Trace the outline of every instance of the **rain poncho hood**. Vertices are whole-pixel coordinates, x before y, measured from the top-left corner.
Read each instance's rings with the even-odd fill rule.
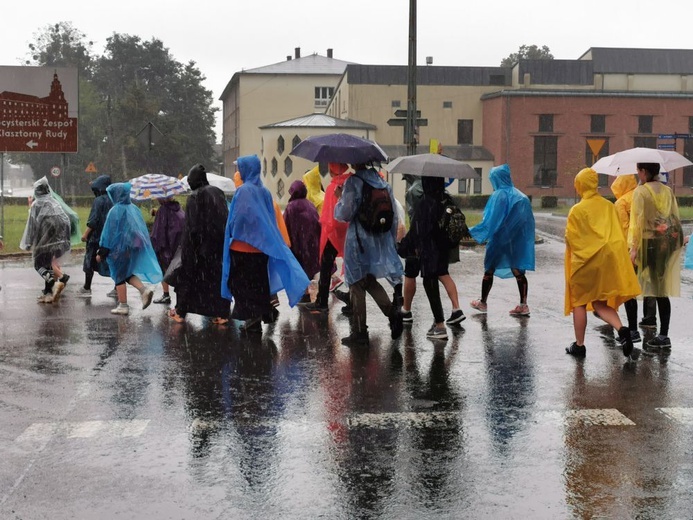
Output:
[[[513,276],[512,269],[535,270],[535,223],[530,201],[527,196],[514,187],[509,166],[504,164],[491,169],[489,176],[494,190],[485,207],[482,222],[470,229],[470,234],[477,243],[486,243],[484,267],[486,271],[495,269],[495,275],[501,278],[509,278]]]
[[[132,275],[136,275],[143,281],[153,284],[162,281],[162,272],[151,244],[148,231],[139,209],[131,203],[130,197],[131,183],[116,183],[108,186],[107,193],[114,205],[109,212],[101,235],[100,246],[109,250],[107,258],[111,278],[117,283],[125,281]]]
[[[358,170],[346,180],[341,198],[335,207],[334,212],[335,219],[349,224],[344,247],[344,264],[347,283],[351,285],[371,274],[376,278],[387,278],[390,283],[396,282],[402,278],[403,274],[402,264],[396,250],[396,236],[398,224],[398,217],[396,211],[393,220],[393,225],[389,232],[377,234],[371,234],[365,231],[356,217],[362,198],[362,190],[364,181],[376,189],[386,188],[390,195],[393,210],[396,206],[391,187],[383,180],[375,170],[368,168]]]
[[[620,224],[624,233],[624,237],[627,237],[628,233],[633,195],[634,191],[638,184],[638,182],[635,175],[622,175],[617,177],[610,187],[616,198],[615,206],[619,219]]]
[[[588,310],[593,310],[592,301],[606,301],[609,306],[615,309],[622,303],[640,294],[640,287],[631,264],[625,241],[614,205],[600,195],[597,190],[598,184],[597,172],[587,167],[577,174],[574,184],[577,192],[581,197],[581,201],[572,207],[568,216],[565,234],[566,249],[564,262],[565,270],[565,294],[564,311],[567,316],[576,307],[586,305]]]
[[[110,176],[105,174],[99,176],[92,181],[90,185],[92,191],[96,197],[103,195],[106,195],[106,188],[110,185],[112,181]]]
[[[53,196],[47,179],[44,177],[34,183],[34,197],[23,236],[20,242],[20,248],[26,250],[32,249],[33,256],[49,253],[55,257],[59,257],[70,250],[70,221],[61,206]]]
[[[303,181],[307,189],[307,199],[314,204],[319,214],[323,213],[322,212],[325,194],[322,190],[321,177],[318,164],[303,175]]]
[[[281,209],[279,205],[276,200],[272,199],[274,210],[276,222],[282,236],[287,246],[291,247],[291,242],[288,231],[283,218]],[[243,185],[243,181],[241,175],[239,171],[236,171],[233,178],[236,189]]]
[[[231,300],[233,296],[228,287],[228,279],[231,275],[230,246],[234,240],[245,242],[268,256],[268,270],[270,293],[274,294],[283,289],[286,290],[290,305],[294,306],[303,295],[309,283],[307,276],[284,240],[278,227],[271,194],[262,184],[260,177],[261,168],[259,159],[256,155],[240,157],[237,162],[243,185],[238,188],[231,203],[225,233],[223,269],[221,289],[224,297]]]
[[[332,173],[331,182],[326,188],[323,206],[323,210],[320,215],[321,231],[319,253],[321,258],[328,240],[336,250],[338,257],[344,257],[344,245],[346,238],[349,225],[347,222],[342,222],[335,220],[334,213],[334,209],[338,201],[335,195],[335,189],[339,186],[343,187],[345,183],[352,175],[345,173],[348,169],[347,165],[340,163],[329,163],[328,167]]]
[[[197,164],[190,169],[188,176],[188,184],[193,191],[203,186],[210,185],[207,179],[205,167],[201,164]]]
[[[633,192],[630,221],[628,232],[628,246],[637,251],[635,261],[638,271],[638,278],[644,296],[666,297],[667,296],[680,296],[680,260],[682,252],[681,246],[672,251],[662,240],[657,238],[657,232],[663,221],[673,219],[680,222],[679,210],[675,196],[669,187],[658,181],[642,183]]]
[[[283,216],[291,241],[291,249],[310,280],[320,269],[319,255],[320,225],[318,212],[314,205],[306,199],[307,191],[305,184],[299,180],[295,180],[289,189],[290,199]]]

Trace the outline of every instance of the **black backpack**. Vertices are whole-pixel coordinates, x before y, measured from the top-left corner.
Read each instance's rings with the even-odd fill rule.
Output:
[[[394,211],[388,188],[375,188],[362,179],[363,183],[362,192],[362,198],[357,213],[357,219],[365,231],[374,234],[379,234],[391,231],[394,219]]]
[[[445,197],[442,202],[443,207],[443,211],[438,223],[439,228],[444,236],[447,237],[450,247],[455,247],[459,245],[460,240],[469,236],[469,230],[466,224],[466,220],[465,216],[459,208],[450,197]]]

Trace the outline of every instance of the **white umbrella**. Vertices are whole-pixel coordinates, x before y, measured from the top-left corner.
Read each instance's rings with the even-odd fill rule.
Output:
[[[234,193],[236,188],[233,179],[209,172],[206,172],[206,176],[207,180],[211,186],[215,186],[223,191],[225,195],[229,195]],[[185,185],[189,187],[188,181],[188,177],[186,176],[181,180]]]
[[[383,167],[391,173],[398,173],[432,177],[437,177],[461,179],[477,179],[481,176],[468,164],[445,156],[440,154],[422,154],[398,157]]]
[[[131,192],[130,196],[133,201],[140,201],[156,199],[165,199],[177,195],[182,194],[189,190],[188,184],[184,184],[175,177],[163,174],[152,174],[150,173],[134,178],[129,181],[131,185]]]
[[[633,174],[637,172],[637,163],[660,163],[660,172],[668,172],[686,166],[692,166],[693,163],[677,152],[648,148],[632,148],[602,158],[593,164],[592,169],[599,173],[615,176]]]

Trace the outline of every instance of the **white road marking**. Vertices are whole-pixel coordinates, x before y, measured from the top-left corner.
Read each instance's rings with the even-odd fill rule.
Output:
[[[656,408],[657,412],[658,411],[667,417],[684,425],[689,426],[693,426],[693,408],[677,407],[670,408]]]
[[[354,427],[387,428],[406,426],[410,427],[441,428],[449,427],[452,422],[460,418],[460,412],[399,412],[395,413],[370,413],[356,414],[347,418],[347,426]]]
[[[50,423],[33,423],[15,441],[24,444],[41,444],[55,437],[68,438],[91,438],[95,436],[116,438],[129,437],[137,437],[141,435],[149,424],[149,420],[113,420],[109,421],[56,422]]]
[[[565,414],[565,418],[570,421],[579,421],[586,425],[601,426],[634,426],[636,424],[616,409],[584,409],[582,410],[568,410]]]

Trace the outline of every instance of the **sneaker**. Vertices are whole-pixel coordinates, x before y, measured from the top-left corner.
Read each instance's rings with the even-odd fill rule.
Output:
[[[403,315],[395,306],[394,310],[389,317],[389,321],[392,339],[398,339],[401,335],[403,331]]]
[[[142,307],[143,310],[147,308],[152,302],[153,297],[154,293],[152,289],[148,288],[141,293]]]
[[[53,301],[53,297],[51,293],[46,293],[48,294],[42,294],[42,295],[38,297],[37,302],[40,303],[52,303]]]
[[[83,287],[80,287],[77,292],[77,295],[80,297],[91,297],[92,294],[91,289],[87,289]]]
[[[328,306],[326,305],[321,304],[316,300],[315,302],[309,303],[303,306],[303,308],[304,308],[310,312],[320,313],[324,313],[328,312]]]
[[[657,328],[657,324],[656,317],[654,316],[648,316],[650,317],[645,317],[639,322],[639,326],[644,329],[655,329]]]
[[[413,323],[413,316],[411,311],[402,311],[402,319],[404,323]]]
[[[509,312],[510,315],[513,316],[525,317],[530,315],[530,311],[528,305],[526,304],[520,304],[510,311]]]
[[[348,291],[344,291],[337,289],[336,289],[331,293],[333,293],[335,297],[347,305],[350,304],[350,295]]]
[[[128,315],[129,313],[129,305],[126,303],[118,303],[118,305],[113,309],[111,309],[111,313],[117,315]]]
[[[586,355],[586,347],[583,345],[579,347],[575,341],[570,346],[565,349],[566,353],[571,355],[577,358],[584,358]]]
[[[624,356],[629,357],[633,351],[633,343],[631,337],[631,331],[627,327],[623,326],[618,330],[619,342],[621,343],[622,349]]]
[[[65,287],[65,283],[60,281],[56,281],[53,286],[52,291],[52,302],[55,303],[59,301],[61,294]]]
[[[346,346],[351,347],[368,346],[369,342],[369,337],[368,332],[352,332],[350,335],[341,339],[341,343]]]
[[[637,343],[642,341],[642,338],[638,330],[630,330],[630,334],[632,343]],[[621,338],[619,338],[619,341],[621,341]]]
[[[466,317],[463,313],[463,311],[458,309],[458,310],[453,311],[450,316],[446,321],[445,323],[449,325],[455,325],[460,323],[466,319]]]
[[[337,276],[333,275],[331,278],[331,282],[329,292],[333,292],[343,285],[344,281],[340,278]]]
[[[474,300],[470,302],[470,306],[476,310],[481,313],[487,313],[487,304],[479,300]]]
[[[112,290],[107,293],[106,294],[107,297],[116,298],[117,298],[117,291],[114,287]]]
[[[447,331],[444,327],[437,327],[434,323],[427,332],[426,337],[429,339],[444,340],[448,340]]]
[[[657,335],[645,344],[647,347],[659,349],[659,348],[664,349],[671,349],[671,342],[668,336]]]
[[[64,275],[58,280],[61,282],[66,285],[70,278],[70,276],[66,274],[62,274]]]
[[[342,307],[341,312],[343,315],[348,316],[352,316],[353,314],[353,310],[351,306],[350,305],[346,305]]]
[[[170,295],[163,294],[160,298],[156,299],[153,300],[153,303],[158,304],[171,304],[171,300]]]

